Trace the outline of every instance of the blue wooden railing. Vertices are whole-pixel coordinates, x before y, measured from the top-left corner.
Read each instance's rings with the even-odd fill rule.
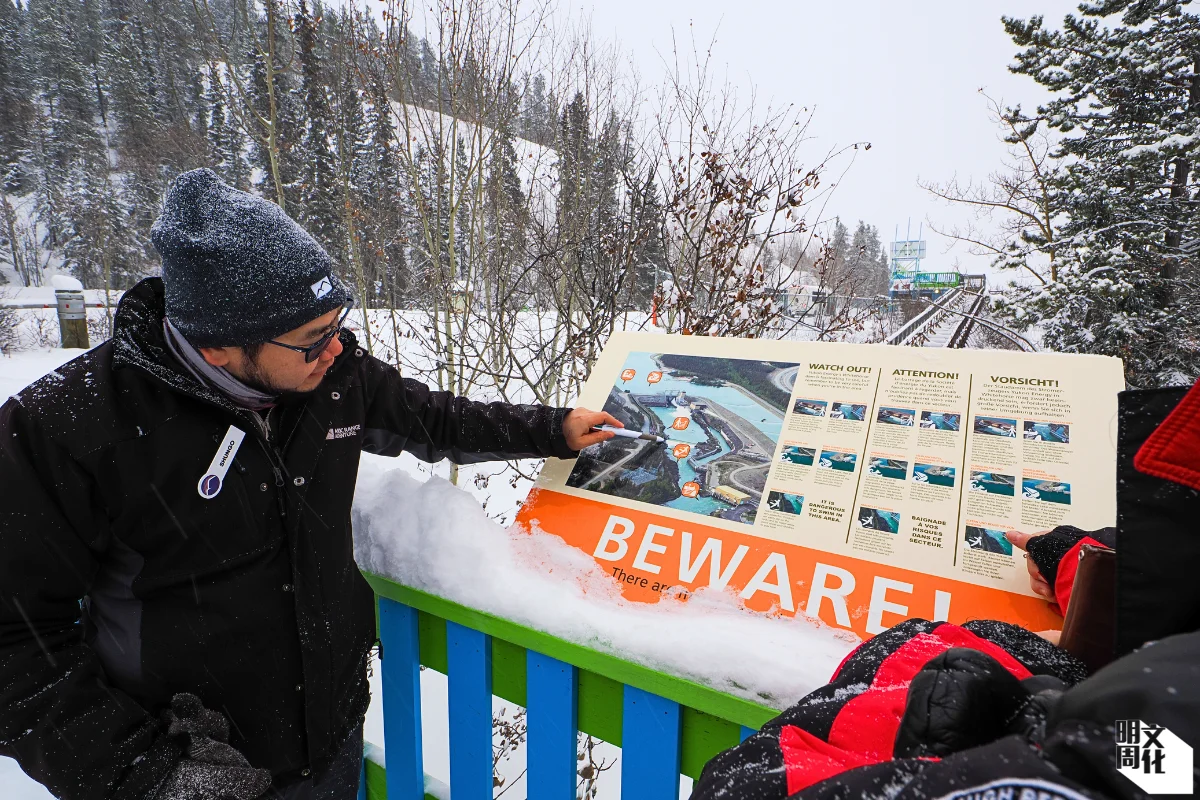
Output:
[[[581,646],[372,575],[366,576],[377,592],[383,696],[385,766],[365,759],[360,800],[423,800],[428,797],[422,754],[420,671],[423,665],[447,674],[451,788],[455,800],[492,800],[492,697],[496,695],[526,707],[528,800],[574,800],[577,786],[577,738],[580,731],[622,747],[621,797],[642,800],[678,800],[681,774],[695,778],[711,755],[741,741],[778,711]]]

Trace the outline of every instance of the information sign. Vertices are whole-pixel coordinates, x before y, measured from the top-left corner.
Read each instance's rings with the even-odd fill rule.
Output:
[[[1045,601],[1031,593],[1023,554],[1005,539],[1005,530],[1037,532],[1065,523],[1092,530],[1115,522],[1116,396],[1124,387],[1121,361],[1107,357],[618,333],[600,357],[578,404],[607,410],[629,427],[666,438],[665,443],[621,437],[588,449],[573,461],[549,460],[517,521],[560,537],[621,579],[625,596],[649,602],[704,587],[736,593],[750,608],[813,616],[861,635],[874,634],[913,616],[959,622],[974,618],[1005,619],[1037,630],[1062,626]]]

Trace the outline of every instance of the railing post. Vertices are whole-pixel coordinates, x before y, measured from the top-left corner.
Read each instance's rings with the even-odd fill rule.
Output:
[[[526,668],[527,715],[527,800],[574,800],[577,783],[577,672],[575,666],[527,649]]]
[[[678,800],[681,750],[681,716],[679,704],[625,684],[624,690],[622,733],[621,797],[643,800]]]
[[[492,675],[491,638],[484,633],[447,621],[448,697],[450,747],[450,787],[455,800],[491,800],[493,791],[492,710]]]
[[[387,800],[424,800],[424,779],[422,743],[418,611],[413,608],[380,596],[379,601],[379,625],[382,644],[382,674]]]
[[[55,294],[60,330],[60,347],[65,348],[74,348],[89,349],[89,341],[86,318],[85,299],[82,288],[78,290],[64,289],[56,289]]]

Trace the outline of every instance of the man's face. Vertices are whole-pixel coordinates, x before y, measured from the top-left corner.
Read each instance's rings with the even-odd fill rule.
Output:
[[[241,347],[200,348],[209,364],[222,367],[251,387],[273,394],[294,393],[307,393],[316,389],[334,360],[344,349],[336,335],[317,359],[310,363],[305,363],[305,353],[267,343],[253,359]],[[276,337],[275,342],[304,347],[312,345],[335,326],[343,311],[339,308],[298,328]]]

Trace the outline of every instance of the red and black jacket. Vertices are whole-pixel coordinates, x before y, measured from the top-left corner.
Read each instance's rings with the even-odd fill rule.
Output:
[[[1077,660],[1030,632],[1008,623],[976,620],[960,627],[949,623],[911,619],[864,642],[843,661],[830,682],[791,707],[737,747],[716,756],[706,767],[692,799],[698,800],[761,800],[786,797],[846,770],[891,760],[895,755],[933,757],[994,740],[1016,726],[1039,690],[1067,688],[1085,677],[1087,671]]]
[[[851,668],[880,663],[870,681],[873,690],[890,659],[907,660],[930,646],[918,643],[923,635],[937,636],[936,624],[913,619],[870,641],[898,646],[880,661],[866,643],[854,652],[830,685],[812,694],[742,744],[717,756],[706,766],[692,800],[848,800],[852,798],[887,798],[891,800],[997,800],[1004,797],[1049,800],[1146,800],[1147,795],[1117,769],[1114,721],[1139,719],[1160,724],[1187,743],[1200,740],[1200,632],[1172,636],[1118,660],[1071,688],[1046,673],[1018,680],[1011,667],[981,650],[953,647],[940,653],[912,675],[902,715],[897,722],[893,706],[872,719],[852,712],[846,720],[858,726],[835,733],[849,704],[872,705],[876,702],[852,683]],[[892,757],[882,760],[870,757],[869,749],[891,749]],[[1077,665],[1058,670],[1065,678],[1077,674]],[[889,733],[895,733],[894,744],[880,748]],[[948,637],[959,641],[961,628]]]

